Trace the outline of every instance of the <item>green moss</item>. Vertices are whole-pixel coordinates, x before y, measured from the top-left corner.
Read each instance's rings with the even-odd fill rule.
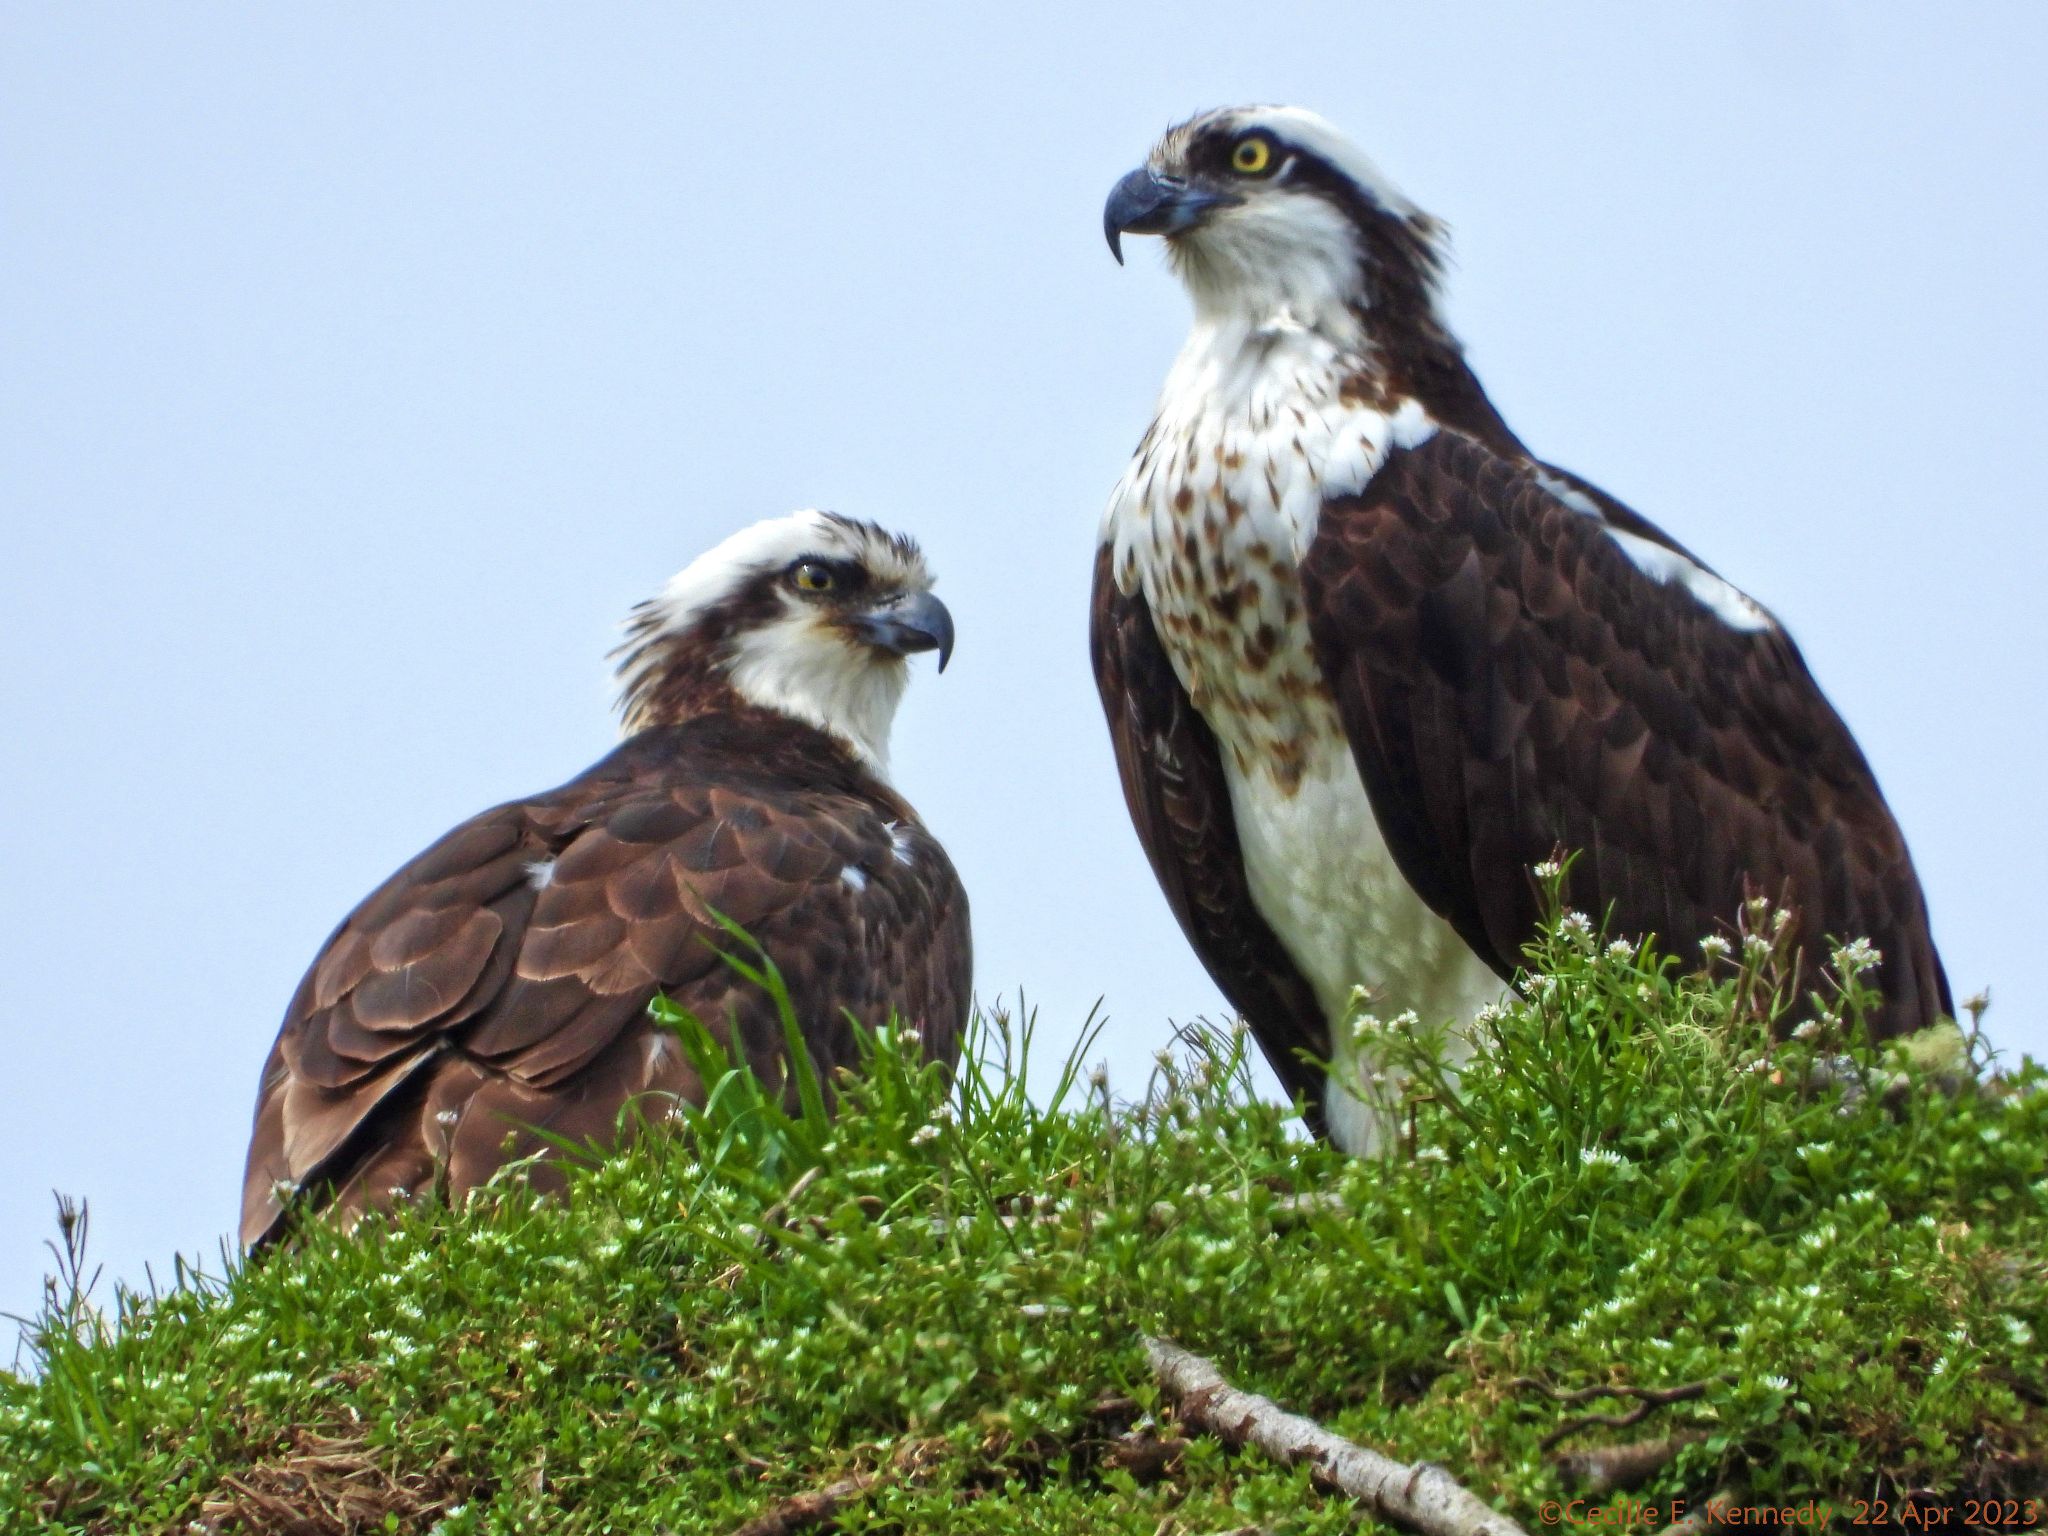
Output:
[[[1761,941],[1701,977],[1567,919],[1532,954],[1531,1001],[1488,1019],[1458,1095],[1419,1069],[1401,1155],[1368,1164],[1304,1142],[1284,1112],[1248,1100],[1237,1041],[1196,1036],[1136,1106],[1110,1106],[1069,1068],[1049,1106],[1024,1095],[1024,1038],[997,1019],[951,1090],[884,1035],[830,1123],[816,1104],[793,1117],[744,1073],[724,1075],[710,1110],[577,1178],[570,1200],[540,1204],[514,1187],[456,1209],[418,1207],[345,1238],[315,1226],[289,1251],[215,1282],[190,1277],[158,1299],[126,1297],[104,1322],[75,1302],[44,1317],[27,1375],[0,1375],[0,1528],[104,1531],[265,1530],[726,1532],[786,1496],[880,1467],[886,1475],[838,1515],[840,1530],[937,1532],[1351,1530],[1357,1514],[1291,1470],[1197,1437],[1163,1477],[1119,1467],[1116,1439],[1161,1408],[1138,1339],[1159,1332],[1214,1358],[1235,1381],[1405,1459],[1433,1459],[1534,1528],[1543,1499],[1570,1495],[1554,1462],[1560,1450],[1685,1431],[1696,1436],[1640,1495],[1865,1498],[1875,1489],[2039,1493],[2048,1475],[2048,1076],[2030,1062],[1981,1090],[1936,1092],[1910,1053],[1841,1052],[1863,1002],[1855,983],[1829,989],[1831,1017],[1810,1040],[1771,1047],[1768,1027],[1790,988]],[[1574,1417],[1628,1414],[1632,1398],[1559,1402],[1573,1388],[1694,1385],[1697,1395],[1545,1443]]]

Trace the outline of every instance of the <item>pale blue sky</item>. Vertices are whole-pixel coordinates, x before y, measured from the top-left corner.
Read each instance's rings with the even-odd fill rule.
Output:
[[[1057,1051],[1102,995],[1114,1075],[1133,1088],[1173,1019],[1219,1008],[1151,883],[1124,815],[1085,662],[1085,595],[1096,521],[1184,327],[1184,302],[1146,241],[1119,271],[1099,234],[1102,196],[1170,119],[1222,102],[1299,101],[1343,124],[1457,240],[1450,310],[1493,397],[1531,446],[1632,502],[1781,614],[1862,741],[1911,839],[1958,995],[1992,984],[1996,1041],[2048,1055],[2048,985],[2035,970],[2048,842],[2038,810],[2048,555],[2035,454],[2045,419],[2048,9],[1762,1],[1713,7],[1176,4],[1165,6],[900,7],[10,5],[0,16],[0,646],[7,696],[0,793],[10,810],[0,938],[0,1311],[34,1303],[52,1185],[92,1199],[99,1254],[120,1277],[212,1245],[233,1220],[255,1075],[297,977],[332,924],[393,866],[470,812],[572,775],[611,740],[604,652],[626,607],[735,525],[809,503],[882,519],[924,539],[960,628],[959,655],[943,680],[920,668],[897,735],[898,776],[969,882],[983,993],[1029,992]]]

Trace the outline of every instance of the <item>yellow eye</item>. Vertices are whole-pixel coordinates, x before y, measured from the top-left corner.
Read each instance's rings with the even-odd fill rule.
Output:
[[[1272,148],[1270,141],[1260,136],[1252,136],[1239,141],[1232,152],[1231,165],[1236,172],[1246,175],[1258,175],[1263,173],[1271,166]]]
[[[825,565],[815,562],[805,562],[798,565],[794,572],[794,583],[798,589],[808,592],[824,592],[832,590],[835,584],[834,575]]]

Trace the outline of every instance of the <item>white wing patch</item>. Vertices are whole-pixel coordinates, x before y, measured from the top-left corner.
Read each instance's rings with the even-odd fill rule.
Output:
[[[840,880],[851,891],[857,894],[865,890],[869,882],[869,877],[865,870],[856,865],[848,865],[843,868],[840,875]]]
[[[1774,621],[1762,606],[1722,578],[1704,569],[1679,552],[1632,533],[1609,526],[1604,529],[1640,571],[1661,585],[1678,584],[1730,628],[1742,631],[1760,631],[1772,628]]]
[[[551,885],[555,870],[556,860],[551,857],[529,862],[525,867],[530,885],[536,889],[544,889]]]
[[[1638,570],[1660,585],[1679,585],[1731,629],[1749,633],[1775,628],[1774,618],[1758,603],[1732,584],[1673,549],[1613,525],[1596,501],[1561,477],[1543,470],[1535,476],[1546,492],[1571,511],[1595,520]]]
[[[901,823],[892,821],[887,824],[890,836],[892,857],[899,863],[905,866],[911,866],[913,859],[913,846],[909,832]]]

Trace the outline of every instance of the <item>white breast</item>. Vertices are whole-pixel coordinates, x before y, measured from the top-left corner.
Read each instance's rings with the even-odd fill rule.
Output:
[[[1220,742],[1253,901],[1308,979],[1332,1027],[1334,1070],[1325,1108],[1337,1142],[1368,1153],[1384,1143],[1386,1093],[1372,1090],[1376,1052],[1353,1037],[1354,987],[1366,988],[1365,1010],[1387,1021],[1411,1011],[1426,1029],[1463,1023],[1503,991],[1497,978],[1413,892],[1388,853],[1311,645],[1297,572],[1326,497],[1361,491],[1393,448],[1425,442],[1436,426],[1414,401],[1374,403],[1351,382],[1369,370],[1342,338],[1280,323],[1250,330],[1198,326],[1169,379],[1158,416],[1112,500],[1103,526],[1121,588],[1143,593],[1175,672]],[[1462,1057],[1462,1041],[1449,1036],[1446,1051]]]

